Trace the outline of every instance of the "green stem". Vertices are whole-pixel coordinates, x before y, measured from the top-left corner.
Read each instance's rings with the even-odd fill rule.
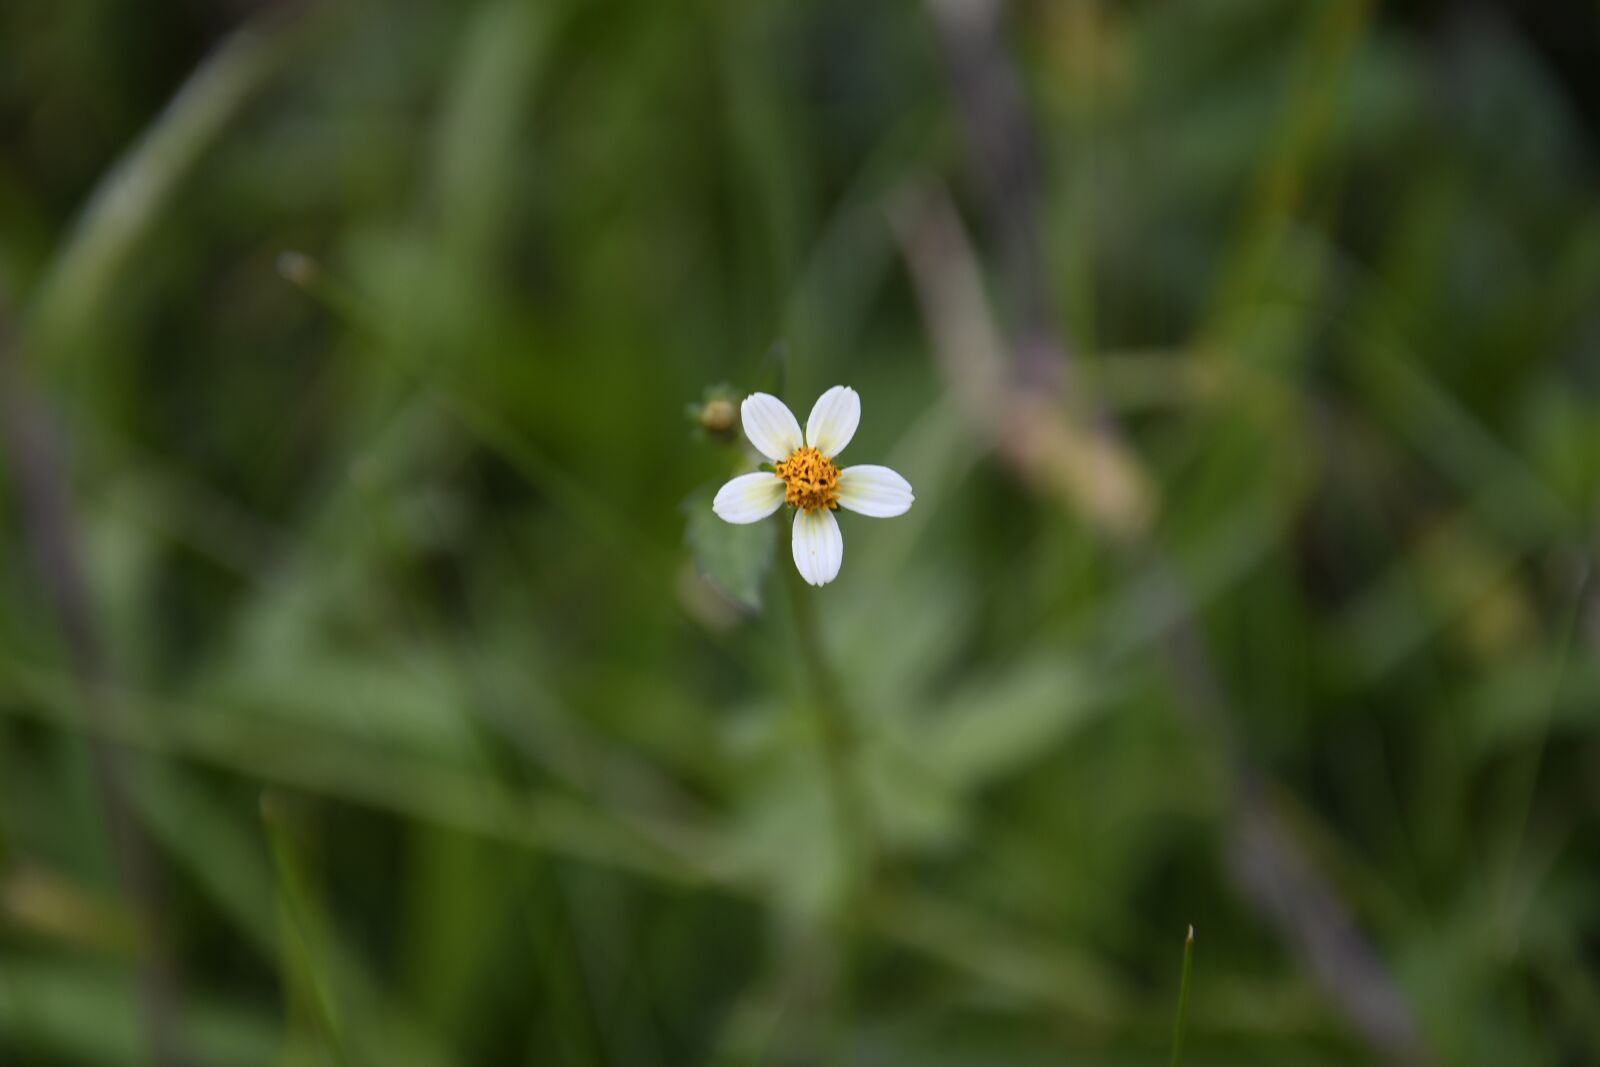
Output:
[[[810,692],[807,697],[815,722],[839,846],[842,886],[836,918],[839,955],[832,963],[830,1022],[823,1029],[822,1062],[837,1062],[841,1056],[839,1042],[847,1031],[859,931],[867,921],[868,892],[874,867],[872,834],[855,765],[857,738],[853,720],[827,655],[812,592],[787,558],[780,558],[778,565],[788,574],[797,646]]]
[[[864,798],[853,769],[858,740],[837,678],[829,662],[811,590],[787,559],[781,559],[779,565],[788,575],[797,643],[811,691],[809,703],[814,713],[838,831],[845,850],[847,902],[851,911],[859,902],[871,864],[871,841],[865,816]]]
[[[1191,969],[1194,938],[1194,928],[1190,925],[1185,938],[1180,989],[1176,1020],[1174,1028],[1170,1067],[1178,1067],[1181,1061],[1186,1009]]]

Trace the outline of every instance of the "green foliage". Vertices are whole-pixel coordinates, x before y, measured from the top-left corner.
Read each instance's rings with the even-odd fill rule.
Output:
[[[762,608],[763,588],[773,561],[779,527],[778,520],[746,525],[729,524],[717,518],[712,509],[713,488],[707,486],[688,497],[681,506],[685,517],[685,538],[697,570],[733,601],[753,611]]]
[[[1382,1060],[1313,956],[1317,939],[1243,889],[1242,819],[1267,809],[1357,924],[1437,1063],[1542,1065],[1600,1059],[1595,533],[1600,507],[1600,239],[1593,79],[1510,15],[1432,16],[1360,2],[1013,3],[1002,45],[1032,115],[1042,263],[1028,262],[975,171],[934,4],[354,3],[335,5],[220,5],[0,4],[0,339],[15,332],[28,386],[55,418],[105,677],[88,685],[24,531],[37,509],[8,450],[0,500],[0,1064],[148,1063],[138,893],[114,862],[93,741],[109,741],[161,886],[159,931],[181,990],[175,1030],[197,1064],[1162,1064],[1270,1064],[1358,1064]],[[759,460],[705,408],[764,388],[800,410],[836,381],[858,389],[866,412],[844,461],[892,465],[917,487],[912,512],[885,522],[843,513],[843,574],[810,597],[821,645],[787,611],[784,519],[735,528],[710,511],[715,487]],[[1038,388],[1002,418],[986,407],[985,342],[1068,338],[1067,401]],[[978,296],[922,304],[914,238],[944,188],[969,235],[930,258]],[[1083,503],[1133,470],[1152,497],[1146,529],[1116,529]],[[1173,1031],[1174,931],[1193,921],[1205,943]],[[1549,15],[1585,65],[1599,70],[1590,11]],[[1101,414],[1117,421],[1125,468],[1086,446]]]

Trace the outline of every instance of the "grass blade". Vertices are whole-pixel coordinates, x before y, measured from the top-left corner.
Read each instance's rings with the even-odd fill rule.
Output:
[[[1176,1017],[1174,1026],[1170,1067],[1178,1067],[1181,1062],[1186,1010],[1191,970],[1194,939],[1194,929],[1191,923],[1187,930],[1184,947],[1179,997]]]

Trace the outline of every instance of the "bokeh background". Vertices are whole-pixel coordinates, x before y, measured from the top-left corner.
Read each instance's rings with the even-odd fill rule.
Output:
[[[0,22],[0,1063],[13,1064],[1129,1065],[1170,1063],[1187,927],[1195,927],[1182,1063],[1572,1065],[1600,1060],[1600,606],[1592,579],[1600,466],[1600,19],[1593,5],[1256,0],[801,3],[796,0],[250,3],[12,0]],[[735,530],[709,517],[709,493],[756,462],[704,407],[764,387],[800,411],[839,381],[861,392],[865,416],[847,459],[893,465],[917,487],[917,506],[897,521],[844,516],[845,566],[831,587],[796,589],[781,521]]]

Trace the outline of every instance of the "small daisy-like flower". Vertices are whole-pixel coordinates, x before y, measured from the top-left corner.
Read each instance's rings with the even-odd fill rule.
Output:
[[[792,552],[797,569],[807,583],[819,586],[834,580],[842,565],[843,539],[833,512],[840,506],[863,515],[882,518],[902,515],[914,501],[911,485],[899,474],[885,466],[859,465],[840,469],[833,461],[854,436],[860,420],[860,398],[853,389],[835,385],[818,399],[809,416],[803,438],[796,417],[780,400],[766,393],[753,393],[741,403],[742,425],[751,443],[775,464],[775,472],[759,471],[733,478],[718,491],[712,505],[716,514],[729,523],[746,524],[762,520],[786,504],[795,509],[792,530]]]

